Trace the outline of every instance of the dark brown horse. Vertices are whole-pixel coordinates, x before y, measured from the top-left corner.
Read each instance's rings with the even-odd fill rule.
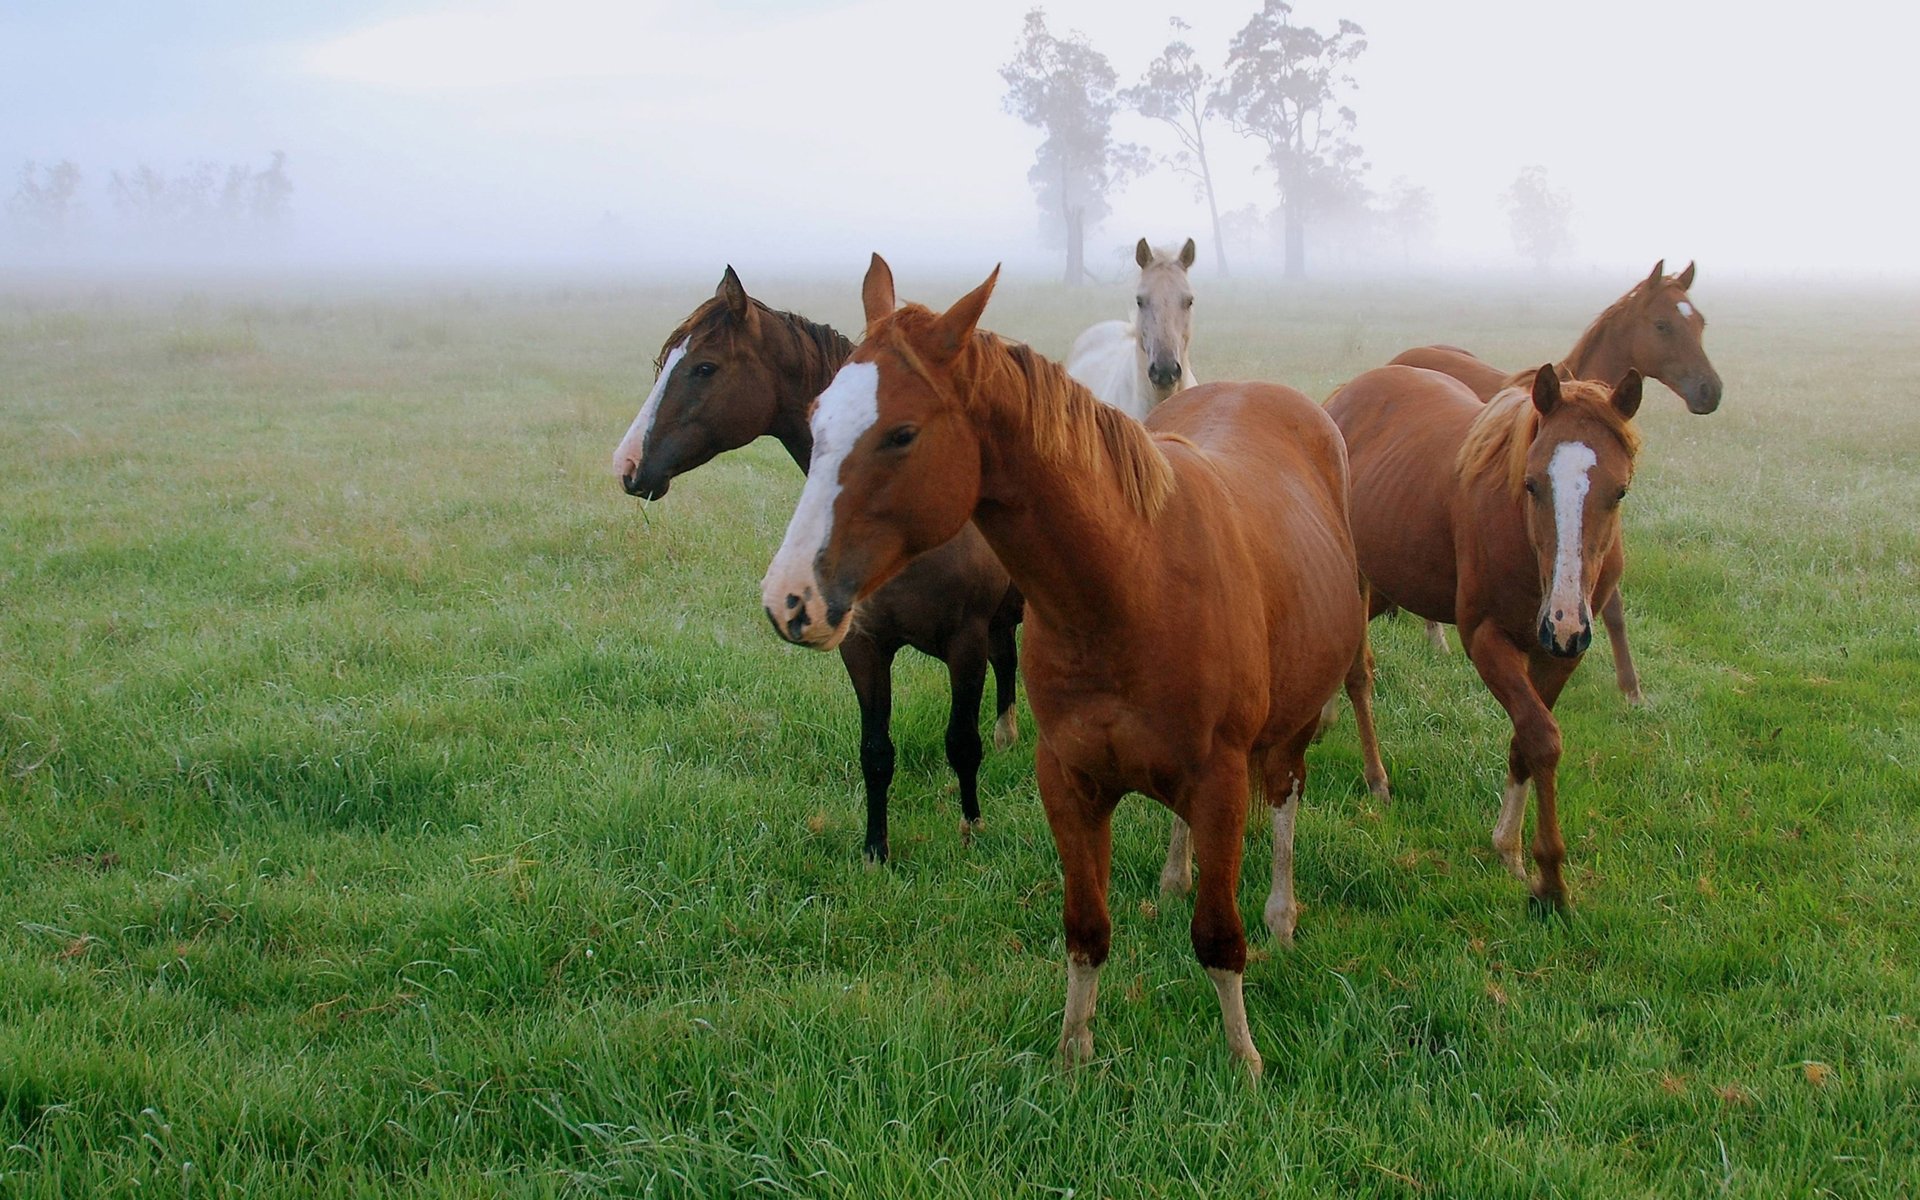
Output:
[[[1562,743],[1551,709],[1591,640],[1591,606],[1615,588],[1624,562],[1619,508],[1632,476],[1640,436],[1631,422],[1641,400],[1641,377],[1630,369],[1615,390],[1584,381],[1562,382],[1551,364],[1537,370],[1528,388],[1511,388],[1484,404],[1459,381],[1430,370],[1394,365],[1367,372],[1338,390],[1326,406],[1347,441],[1353,473],[1353,531],[1358,559],[1370,591],[1369,616],[1395,605],[1433,621],[1455,624],[1478,673],[1513,721],[1508,778],[1492,841],[1510,871],[1527,880],[1519,842],[1526,785],[1531,779],[1537,808],[1533,855],[1541,873],[1533,894],[1553,909],[1565,906],[1564,847],[1556,814],[1556,774]],[[1356,703],[1357,721],[1370,724],[1370,707]],[[1360,688],[1371,691],[1370,670]]]
[[[1230,1051],[1259,1071],[1241,994],[1247,949],[1236,897],[1251,782],[1273,808],[1273,883],[1264,916],[1276,938],[1290,940],[1297,912],[1292,889],[1292,829],[1306,777],[1305,752],[1323,708],[1356,660],[1366,629],[1348,525],[1346,461],[1337,429],[1317,405],[1293,390],[1266,384],[1215,384],[1185,391],[1157,407],[1144,429],[1030,350],[976,330],[998,272],[942,315],[912,304],[896,312],[891,272],[876,255],[863,288],[868,334],[813,413],[816,463],[764,585],[763,602],[776,630],[791,641],[828,649],[847,634],[852,606],[973,518],[1028,600],[1025,676],[1036,727],[1038,787],[1063,867],[1068,980],[1061,1047],[1069,1061],[1089,1057],[1098,972],[1108,953],[1111,815],[1126,792],[1151,795],[1188,823],[1201,870],[1191,924],[1192,946],[1215,986]]]
[[[715,296],[701,305],[666,339],[653,390],[614,456],[614,469],[629,494],[652,500],[665,496],[674,477],[763,435],[775,436],[804,472],[814,449],[807,413],[853,347],[833,328],[767,307],[747,295],[732,267],[727,268]],[[876,862],[888,857],[887,806],[896,755],[890,733],[892,662],[904,645],[941,660],[947,665],[953,697],[944,745],[959,783],[963,837],[981,827],[976,781],[983,752],[977,724],[988,664],[994,669],[997,695],[996,743],[1004,749],[1017,740],[1015,631],[1021,619],[1021,599],[979,532],[968,525],[864,601],[840,653],[858,698],[861,716],[860,754],[867,804],[866,855]]]
[[[1558,366],[1561,378],[1587,380],[1612,385],[1630,370],[1663,383],[1682,397],[1691,413],[1713,413],[1722,399],[1722,382],[1701,344],[1706,321],[1688,295],[1696,273],[1692,262],[1677,276],[1664,276],[1664,260],[1658,261],[1649,276],[1604,310],[1588,327]],[[1528,383],[1532,371],[1506,373],[1458,347],[1435,345],[1409,349],[1393,359],[1392,363],[1436,370],[1462,381],[1485,402],[1506,387]],[[1617,591],[1604,599],[1601,610],[1614,658],[1618,686],[1631,703],[1641,703],[1643,696],[1627,639],[1623,602]],[[1429,636],[1442,651],[1447,645],[1437,626],[1429,623]]]

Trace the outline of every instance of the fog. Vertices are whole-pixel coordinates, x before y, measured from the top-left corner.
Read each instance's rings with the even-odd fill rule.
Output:
[[[857,273],[873,248],[900,262],[981,271],[997,260],[1040,275],[1059,271],[1025,176],[1041,134],[1003,111],[999,66],[1011,59],[1029,0],[980,0],[942,7],[887,0],[720,0],[696,6],[639,0],[515,0],[461,5],[369,0],[322,6],[10,1],[0,16],[0,194],[15,195],[25,163],[78,165],[77,211],[54,233],[0,213],[0,267],[36,271],[232,267],[418,270],[449,268],[707,272],[728,261],[754,276],[778,270]],[[1904,277],[1920,269],[1920,241],[1909,232],[1917,171],[1908,144],[1920,94],[1907,55],[1920,34],[1920,9],[1849,1],[1774,19],[1760,6],[1631,0],[1581,7],[1512,0],[1448,6],[1417,0],[1301,0],[1295,20],[1325,30],[1345,16],[1366,29],[1351,103],[1375,193],[1402,176],[1433,195],[1432,233],[1410,249],[1369,234],[1309,247],[1314,275],[1522,272],[1499,196],[1524,166],[1537,163],[1572,200],[1573,245],[1556,263],[1561,271],[1644,272],[1655,258],[1700,260],[1705,278],[1745,275]],[[1090,266],[1116,279],[1133,239],[1208,238],[1205,209],[1185,181],[1160,168],[1113,196],[1113,214],[1088,236]],[[1130,84],[1168,39],[1168,5],[1059,0],[1044,5],[1054,32],[1082,31]],[[1220,123],[1211,132],[1221,210],[1278,202],[1257,148]],[[109,185],[144,163],[162,184],[200,174],[211,207],[193,219],[132,215]],[[1255,0],[1179,6],[1201,60],[1216,71]],[[280,150],[292,191],[271,211],[254,182]],[[1116,136],[1165,152],[1172,136],[1151,122],[1123,113]]]

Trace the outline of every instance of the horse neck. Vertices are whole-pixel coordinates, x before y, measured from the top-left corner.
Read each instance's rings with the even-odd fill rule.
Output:
[[[762,312],[762,319],[772,317],[778,333],[768,340],[774,364],[778,390],[774,419],[767,432],[778,439],[804,473],[810,463],[812,443],[809,416],[814,401],[824,390],[852,352],[852,342],[830,326],[813,322],[792,313],[774,313]]]
[[[1583,333],[1562,363],[1575,379],[1596,381],[1611,384],[1617,383],[1633,365],[1627,314],[1629,307],[1625,298],[1599,315]]]
[[[1095,449],[1092,463],[1067,465],[1040,452],[1028,414],[1032,396],[1017,372],[1009,372],[991,394],[978,389],[971,399],[974,426],[981,439],[981,499],[973,520],[1022,592],[1030,609],[1057,629],[1109,633],[1125,626],[1121,618],[1138,596],[1139,564],[1150,541],[1150,522],[1129,504],[1103,444]],[[1090,397],[1078,420],[1095,421],[1099,404]]]

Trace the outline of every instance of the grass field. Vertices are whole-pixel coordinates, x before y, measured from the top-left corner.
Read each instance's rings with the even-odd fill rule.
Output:
[[[1246,994],[1267,1077],[1254,1086],[1225,1053],[1213,992],[1190,956],[1186,904],[1155,896],[1166,817],[1143,799],[1122,806],[1115,848],[1115,935],[1088,1069],[1055,1064],[1063,979],[1057,864],[1033,788],[1031,735],[982,770],[987,833],[964,849],[941,745],[944,678],[924,659],[899,670],[892,865],[862,868],[855,708],[837,659],[779,645],[757,609],[758,583],[801,482],[771,442],[711,464],[649,509],[622,495],[605,465],[647,387],[661,337],[713,281],[626,288],[482,284],[15,290],[0,297],[0,1196],[829,1195],[1916,1196],[1920,1186],[1920,398],[1920,294],[1715,287],[1709,272],[1696,290],[1727,396],[1719,414],[1695,419],[1664,389],[1649,390],[1641,471],[1629,505],[1628,610],[1650,705],[1628,711],[1598,649],[1563,697],[1562,799],[1576,915],[1538,922],[1486,844],[1504,768],[1505,720],[1461,656],[1436,657],[1408,619],[1376,626],[1381,734],[1397,797],[1383,809],[1366,796],[1349,717],[1317,748],[1299,834],[1300,945],[1281,953],[1260,932],[1266,838],[1251,836],[1242,908],[1257,941]],[[1202,285],[1195,364],[1202,378],[1272,377],[1316,395],[1411,343],[1445,338],[1517,367],[1559,355],[1629,279],[1583,279],[1547,300],[1504,289]],[[1056,355],[1117,297],[1010,283],[985,323]],[[747,284],[774,305],[855,326],[856,279]],[[971,282],[900,271],[903,295],[945,304]]]

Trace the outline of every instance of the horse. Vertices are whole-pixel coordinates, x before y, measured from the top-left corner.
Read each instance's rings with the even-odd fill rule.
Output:
[[[988,664],[993,667],[997,696],[994,743],[1004,751],[1018,739],[1015,680],[1021,599],[978,531],[966,525],[864,601],[840,653],[860,705],[860,752],[867,816],[864,850],[869,862],[884,862],[889,854],[887,808],[896,755],[890,733],[893,659],[904,645],[938,659],[947,666],[952,697],[944,749],[959,782],[963,838],[982,829],[976,777],[983,753],[977,724]],[[804,473],[814,448],[807,412],[852,350],[852,342],[832,328],[750,299],[733,268],[728,265],[714,296],[701,304],[668,336],[657,361],[658,379],[613,458],[626,493],[651,501],[664,497],[674,477],[763,435],[775,436]]]
[[[1060,1050],[1067,1063],[1089,1059],[1098,975],[1110,949],[1111,815],[1124,793],[1142,791],[1188,822],[1201,870],[1189,933],[1197,957],[1215,987],[1229,1051],[1257,1075],[1261,1068],[1242,1000],[1247,944],[1236,903],[1246,813],[1254,789],[1271,805],[1274,854],[1264,921],[1277,940],[1290,943],[1298,914],[1292,886],[1293,826],[1306,779],[1305,749],[1364,641],[1366,624],[1349,529],[1346,458],[1336,427],[1318,406],[1294,390],[1270,384],[1216,384],[1186,391],[1154,410],[1146,427],[1108,405],[1031,349],[977,329],[999,270],[942,314],[913,303],[897,309],[891,270],[876,254],[863,284],[867,336],[821,398],[813,416],[817,462],[763,583],[763,606],[780,637],[819,649],[837,645],[859,600],[972,518],[1027,599],[1024,675],[1035,725],[1037,786],[1063,868],[1067,987]]]
[[[1159,402],[1196,383],[1190,361],[1192,291],[1187,273],[1196,258],[1196,243],[1189,237],[1177,256],[1151,247],[1144,237],[1136,245],[1136,261],[1141,269],[1133,319],[1105,321],[1089,327],[1074,342],[1067,361],[1067,373],[1088,388],[1100,400],[1142,421]]]
[[[1642,398],[1642,377],[1630,368],[1614,388],[1587,381],[1562,381],[1551,363],[1535,372],[1529,388],[1510,388],[1484,403],[1462,383],[1439,372],[1399,365],[1376,368],[1341,387],[1326,406],[1346,440],[1353,478],[1353,533],[1371,617],[1394,606],[1457,627],[1474,667],[1512,721],[1507,781],[1492,841],[1504,864],[1524,883],[1529,878],[1519,845],[1526,785],[1532,781],[1535,801],[1535,900],[1551,912],[1567,907],[1555,793],[1562,740],[1551,709],[1591,641],[1591,607],[1615,589],[1624,563],[1620,509],[1630,484],[1641,437],[1632,421]],[[1355,703],[1357,722],[1371,724],[1371,705]],[[1372,692],[1370,662],[1358,682],[1362,693]]]
[[[1683,398],[1689,411],[1700,416],[1716,411],[1722,396],[1722,382],[1703,349],[1702,336],[1706,321],[1688,295],[1696,274],[1692,261],[1678,276],[1665,276],[1663,258],[1645,278],[1603,311],[1581,335],[1568,355],[1557,364],[1563,378],[1613,383],[1630,369],[1663,383]],[[1392,363],[1436,370],[1462,381],[1485,402],[1507,387],[1525,384],[1532,372],[1505,373],[1457,346],[1433,345],[1410,349],[1393,358]],[[1617,593],[1606,598],[1601,610],[1614,657],[1617,684],[1630,703],[1641,704],[1643,696],[1627,640],[1623,603]],[[1437,624],[1428,623],[1428,635],[1435,648],[1444,652],[1448,645]]]

